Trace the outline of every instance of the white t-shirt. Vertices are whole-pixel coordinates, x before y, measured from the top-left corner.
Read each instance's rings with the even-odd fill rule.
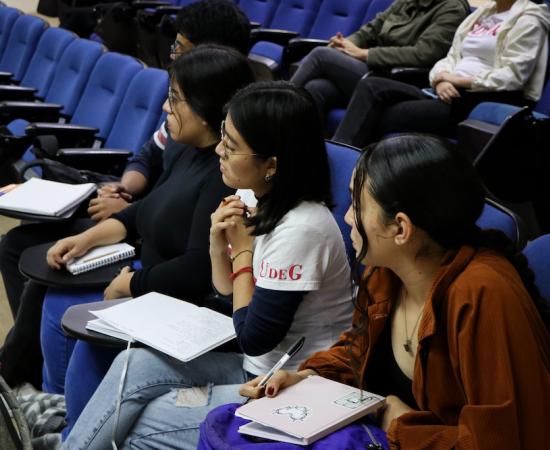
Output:
[[[454,71],[455,75],[472,77],[485,70],[489,70],[493,69],[497,36],[500,30],[502,23],[507,19],[510,14],[510,10],[501,13],[493,14],[477,21],[462,43],[462,57],[456,66]]]
[[[277,347],[268,353],[257,357],[245,355],[244,369],[253,374],[266,374],[297,339],[302,336],[306,337],[303,348],[285,365],[285,369],[294,370],[312,353],[327,348],[335,342],[341,333],[350,327],[353,309],[350,286],[350,270],[342,237],[340,230],[329,209],[322,204],[311,202],[303,202],[287,213],[272,232],[255,238],[254,243],[253,269],[256,280],[256,286],[271,290],[292,291],[308,291],[297,309],[293,322],[287,334]],[[242,191],[238,191],[242,200],[249,206],[253,206],[255,200]]]

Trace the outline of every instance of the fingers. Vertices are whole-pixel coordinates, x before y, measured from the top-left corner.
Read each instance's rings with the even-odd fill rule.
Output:
[[[257,387],[259,383],[263,377],[260,376],[240,386],[239,392],[241,396],[256,399],[262,397],[265,389]]]
[[[289,376],[289,373],[283,370],[280,370],[274,374],[268,381],[265,386],[265,395],[268,397],[272,397],[276,396],[281,389],[286,386],[287,381]]]

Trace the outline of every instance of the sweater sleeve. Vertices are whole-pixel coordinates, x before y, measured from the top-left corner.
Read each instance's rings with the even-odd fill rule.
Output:
[[[256,287],[251,301],[249,305],[234,312],[233,319],[239,345],[243,352],[251,356],[256,356],[264,354],[274,349],[285,337],[292,323],[298,307],[307,292],[299,291],[279,291]]]
[[[462,3],[454,2],[449,2],[450,6],[443,8],[436,14],[435,14],[431,23],[422,33],[413,45],[401,46],[394,46],[374,47],[369,49],[367,63],[370,68],[407,67],[405,66],[420,67],[430,67],[441,58],[445,56],[451,45],[456,29],[465,17],[467,13],[465,7]]]
[[[153,291],[181,298],[200,297],[205,294],[204,287],[210,286],[211,272],[209,253],[209,240],[210,216],[216,209],[221,199],[235,191],[223,184],[221,177],[207,175],[192,215],[189,237],[185,251],[179,256],[147,268],[135,272],[130,285],[131,292],[134,297]]]
[[[127,234],[127,240],[132,241],[139,239],[139,235],[137,231],[137,214],[140,202],[139,200],[134,202],[127,207],[117,213],[114,214],[110,217],[117,220],[123,224],[126,230]]]
[[[449,351],[456,375],[463,387],[465,405],[460,412],[456,424],[446,424],[431,411],[416,411],[405,414],[393,421],[388,432],[388,439],[393,448],[419,448],[431,450],[455,449],[542,448],[546,446],[539,440],[546,426],[550,387],[549,362],[549,340],[548,333],[530,298],[516,276],[481,285],[474,283],[451,290],[449,300],[450,307],[447,315]],[[479,276],[488,279],[490,275],[484,272]]]

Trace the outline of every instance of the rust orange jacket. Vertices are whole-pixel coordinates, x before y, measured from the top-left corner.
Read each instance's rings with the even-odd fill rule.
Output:
[[[550,449],[550,335],[514,268],[507,260],[493,252],[465,246],[448,257],[434,280],[418,331],[419,342],[413,373],[413,394],[420,410],[407,413],[392,421],[388,433],[391,449],[478,449],[482,450]],[[361,377],[368,369],[371,351],[391,314],[391,302],[400,286],[400,281],[389,269],[377,269],[369,281],[368,287],[372,301],[368,308],[369,323],[366,335],[355,341],[351,351],[356,355],[362,355]],[[347,332],[343,334],[335,345],[328,350],[313,355],[300,367],[313,369],[325,377],[349,384],[356,384],[351,367]],[[353,319],[355,327],[359,319],[357,312]]]

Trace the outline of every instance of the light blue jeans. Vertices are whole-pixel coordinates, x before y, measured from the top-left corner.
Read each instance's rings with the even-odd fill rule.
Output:
[[[116,438],[119,449],[196,449],[199,436],[199,426],[210,410],[222,404],[245,401],[238,393],[240,385],[251,378],[243,369],[243,354],[210,352],[187,363],[183,363],[149,349],[131,349],[128,370],[123,392]],[[114,423],[114,415],[119,384],[126,356],[125,350],[114,361],[109,371],[78,419],[62,448],[66,450],[85,449],[110,449]]]

